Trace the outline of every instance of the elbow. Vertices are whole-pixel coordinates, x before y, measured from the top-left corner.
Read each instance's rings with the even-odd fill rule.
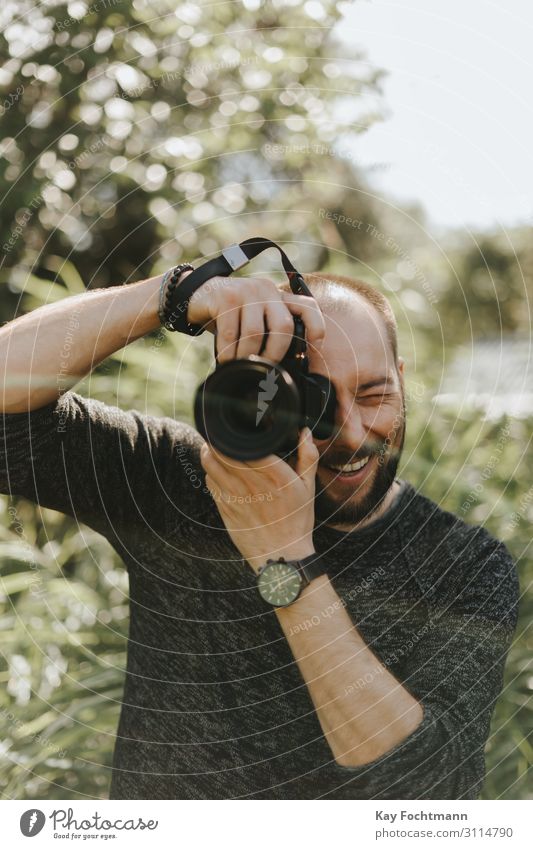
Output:
[[[346,769],[353,769],[368,766],[402,747],[421,725],[424,719],[424,710],[421,703],[416,702],[409,710],[399,717],[391,721],[381,723],[379,728],[373,729],[373,733],[366,737],[355,742],[344,735],[344,739],[329,742],[336,765]]]

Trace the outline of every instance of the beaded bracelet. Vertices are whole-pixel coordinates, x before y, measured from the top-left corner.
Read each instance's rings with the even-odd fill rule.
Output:
[[[159,293],[159,300],[158,315],[161,325],[165,325],[164,301],[165,297],[165,292],[166,286],[170,277],[172,273],[173,269],[170,269],[164,273],[160,284]]]
[[[159,295],[159,304],[158,315],[161,323],[167,330],[174,331],[178,328],[173,327],[172,317],[169,313],[172,293],[180,281],[180,277],[185,270],[194,270],[193,266],[188,263],[182,263],[166,272],[163,276],[160,286]]]

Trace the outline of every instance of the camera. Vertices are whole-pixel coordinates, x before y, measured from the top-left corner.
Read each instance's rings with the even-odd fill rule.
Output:
[[[273,453],[285,457],[296,451],[300,429],[308,425],[317,439],[327,439],[333,434],[336,403],[335,389],[327,377],[309,372],[304,323],[300,317],[294,316],[294,331],[289,349],[281,362],[277,363],[256,355],[219,364],[197,390],[194,405],[194,416],[197,429],[208,443],[227,456],[240,461],[259,459]]]

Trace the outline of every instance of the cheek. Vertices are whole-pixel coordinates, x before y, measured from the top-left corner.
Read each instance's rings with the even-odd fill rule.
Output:
[[[383,404],[379,406],[365,409],[362,413],[361,416],[365,426],[368,430],[378,435],[383,439],[389,439],[394,441],[398,432],[401,428],[403,419],[401,407],[390,404]]]

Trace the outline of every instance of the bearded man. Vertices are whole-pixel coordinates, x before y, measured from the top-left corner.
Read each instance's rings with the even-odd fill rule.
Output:
[[[516,623],[517,583],[515,566],[505,546],[481,527],[468,525],[427,498],[397,474],[405,433],[405,365],[398,353],[396,323],[389,302],[369,284],[346,277],[318,274],[303,276],[314,297],[295,294],[265,278],[221,278],[199,288],[189,302],[186,320],[216,333],[218,363],[259,353],[276,363],[284,359],[298,314],[305,324],[311,371],[328,377],[336,391],[335,431],[324,441],[303,428],[293,460],[273,455],[244,463],[222,455],[185,422],[122,410],[75,394],[73,386],[113,352],[161,326],[161,296],[168,276],[70,297],[15,320],[0,330],[3,376],[0,490],[70,515],[105,535],[125,563],[131,584],[127,674],[111,779],[111,798],[234,799],[472,799],[479,795],[484,775],[484,746]],[[299,571],[298,592],[286,596],[285,570]],[[260,592],[257,585],[268,566],[280,576]],[[191,271],[180,269],[173,278],[178,287]]]

